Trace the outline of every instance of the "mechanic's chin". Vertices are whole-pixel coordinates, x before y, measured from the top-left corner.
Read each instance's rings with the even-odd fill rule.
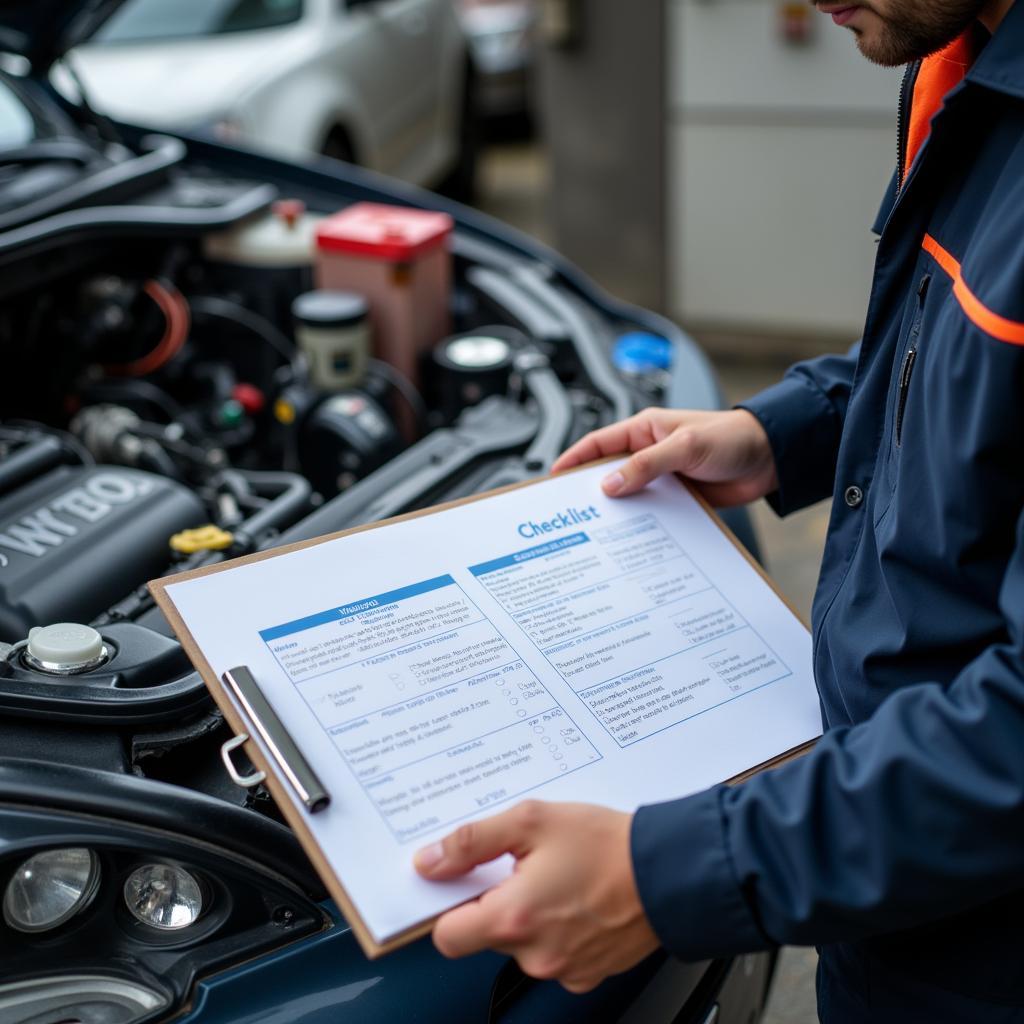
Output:
[[[893,67],[906,63],[909,59],[892,37],[891,28],[883,18],[867,5],[838,2],[826,3],[816,0],[815,5],[819,12],[831,17],[835,24],[854,33],[857,46],[863,56],[875,64],[887,67]]]

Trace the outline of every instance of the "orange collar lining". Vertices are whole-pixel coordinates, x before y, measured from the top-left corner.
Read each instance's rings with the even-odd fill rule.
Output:
[[[906,181],[917,157],[927,141],[931,131],[931,121],[942,107],[945,96],[962,81],[977,55],[973,31],[969,29],[944,49],[926,58],[919,69],[912,96],[906,151],[905,164],[901,171],[901,184]]]

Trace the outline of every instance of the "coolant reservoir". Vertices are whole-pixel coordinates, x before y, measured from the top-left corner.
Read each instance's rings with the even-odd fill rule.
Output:
[[[247,308],[280,326],[289,322],[291,303],[295,296],[312,289],[316,230],[325,217],[307,212],[304,204],[297,200],[280,200],[267,213],[227,230],[208,235],[203,239],[204,254],[213,271],[206,283],[214,294],[235,292],[245,296]]]
[[[280,200],[267,214],[225,231],[207,235],[204,240],[204,255],[208,260],[240,267],[290,269],[311,266],[316,248],[316,231],[325,218],[321,215],[309,213],[300,200]]]

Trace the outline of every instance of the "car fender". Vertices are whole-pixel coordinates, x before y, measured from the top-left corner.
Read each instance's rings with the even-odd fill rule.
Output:
[[[242,116],[253,139],[279,149],[303,156],[320,153],[324,142],[333,128],[342,128],[351,140],[360,164],[374,169],[379,166],[379,144],[371,113],[349,84],[315,67],[303,67],[294,70],[274,83],[261,85],[246,96]]]
[[[253,138],[278,150],[304,155],[319,153],[330,131],[335,128],[343,128],[350,139],[362,165],[377,169],[380,161],[380,142],[374,119],[366,101],[338,69],[339,45],[324,45],[308,41],[308,45],[318,47],[311,59],[309,49],[287,53],[279,63],[243,92],[238,101],[239,112]]]

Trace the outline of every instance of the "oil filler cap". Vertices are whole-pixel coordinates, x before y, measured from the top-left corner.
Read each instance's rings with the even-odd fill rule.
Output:
[[[34,627],[29,632],[28,642],[23,655],[25,664],[40,671],[62,675],[76,674],[97,667],[108,659],[108,651],[99,632],[86,625],[71,623],[60,623],[42,627]]]

